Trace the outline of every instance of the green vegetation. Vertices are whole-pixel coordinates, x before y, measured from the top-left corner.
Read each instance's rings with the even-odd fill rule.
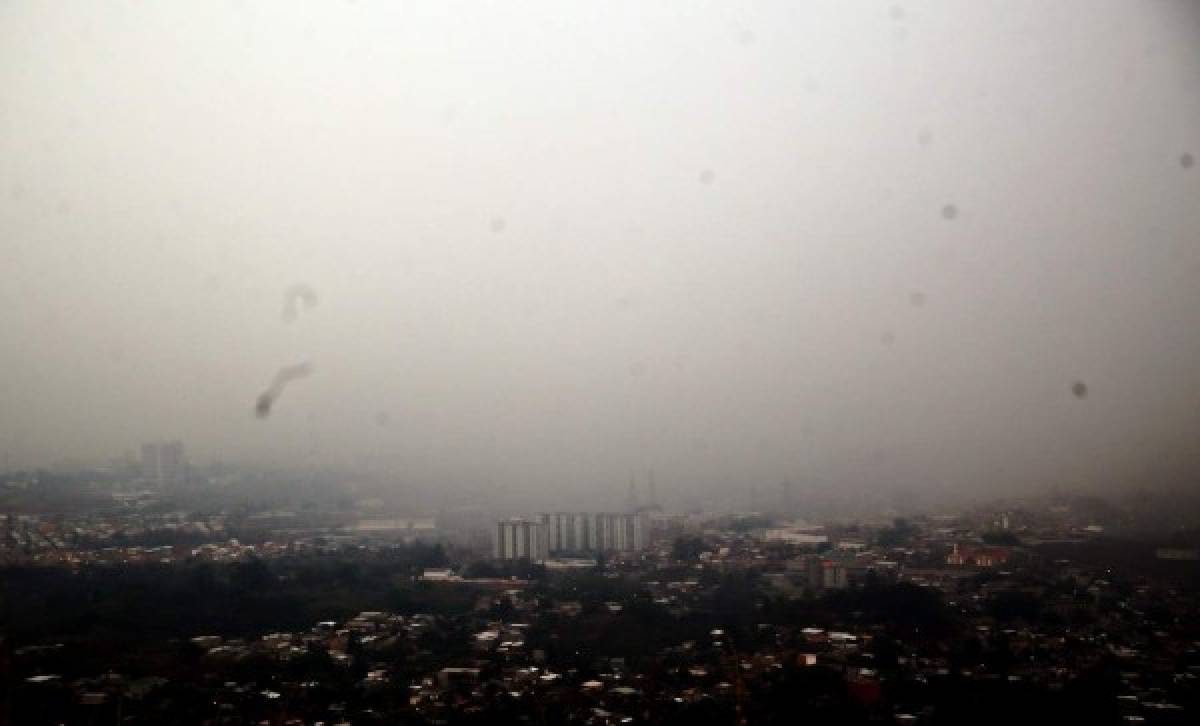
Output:
[[[1000,546],[1016,546],[1020,544],[1020,540],[1015,533],[1005,530],[990,530],[982,533],[981,538],[986,544]]]
[[[680,536],[675,539],[672,545],[672,556],[678,560],[690,562],[697,561],[701,553],[705,551],[705,544],[702,538],[698,536]]]
[[[893,527],[882,529],[877,536],[877,542],[879,546],[886,547],[896,547],[908,545],[919,530],[904,518],[896,518],[893,523]]]
[[[442,547],[414,544],[370,555],[296,555],[269,561],[257,560],[220,564],[199,561],[172,565],[87,566],[75,572],[63,568],[13,567],[0,570],[0,612],[9,638],[16,645],[37,641],[86,642],[118,652],[137,644],[201,634],[252,635],[276,629],[306,629],[321,620],[345,618],[363,610],[444,613],[462,612],[472,607],[476,594],[468,587],[436,587],[414,580],[424,568],[444,565],[446,560]]]

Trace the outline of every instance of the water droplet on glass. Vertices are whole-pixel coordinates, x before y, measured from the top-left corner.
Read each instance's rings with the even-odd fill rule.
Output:
[[[282,318],[285,322],[292,322],[296,320],[301,310],[313,309],[317,305],[318,299],[317,294],[312,287],[304,283],[296,283],[285,290]]]

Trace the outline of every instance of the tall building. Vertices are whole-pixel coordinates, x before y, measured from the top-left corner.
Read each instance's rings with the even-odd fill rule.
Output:
[[[547,527],[544,522],[518,519],[497,522],[493,545],[494,558],[502,560],[515,560],[526,559],[532,562],[541,562],[548,558]]]
[[[655,473],[653,469],[650,469],[648,475],[648,497],[649,501],[644,506],[640,508],[643,511],[652,511],[661,512],[662,508],[658,502],[656,491]]]
[[[790,480],[786,480],[780,483],[781,491],[781,505],[783,513],[791,515],[795,510],[794,501],[794,483]]]
[[[551,554],[621,552],[641,551],[649,545],[649,518],[643,513],[552,513],[539,515],[539,522],[546,527],[547,549]]]
[[[141,450],[141,466],[143,479],[161,489],[183,486],[187,478],[187,464],[183,446],[179,441],[142,444]]]
[[[807,561],[807,571],[809,586],[816,590],[835,589],[845,589],[849,583],[846,569],[843,564],[819,557],[813,557]]]
[[[579,513],[554,513],[539,515],[539,521],[546,525],[548,548],[550,552],[585,552],[591,549],[591,534],[594,525],[590,515]]]

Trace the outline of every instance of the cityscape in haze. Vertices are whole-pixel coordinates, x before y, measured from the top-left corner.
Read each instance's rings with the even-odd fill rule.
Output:
[[[61,3],[9,0],[0,14],[0,725],[733,724],[1195,723],[1200,712],[1200,63],[1200,5],[1193,0],[686,2],[349,2]]]

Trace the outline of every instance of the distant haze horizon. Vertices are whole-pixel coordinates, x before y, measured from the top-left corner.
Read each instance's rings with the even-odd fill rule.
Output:
[[[786,479],[800,496],[905,503],[1049,492],[1192,488],[1200,481],[1200,21],[1195,2],[760,3],[741,7],[705,2],[565,4],[540,0],[515,7],[477,3],[2,3],[0,12],[0,460],[13,469],[110,460],[149,441],[180,440],[195,463],[221,459],[294,470],[343,469],[462,502],[479,495],[600,504],[623,496],[630,472],[656,471],[660,495],[680,501],[769,501]]]

